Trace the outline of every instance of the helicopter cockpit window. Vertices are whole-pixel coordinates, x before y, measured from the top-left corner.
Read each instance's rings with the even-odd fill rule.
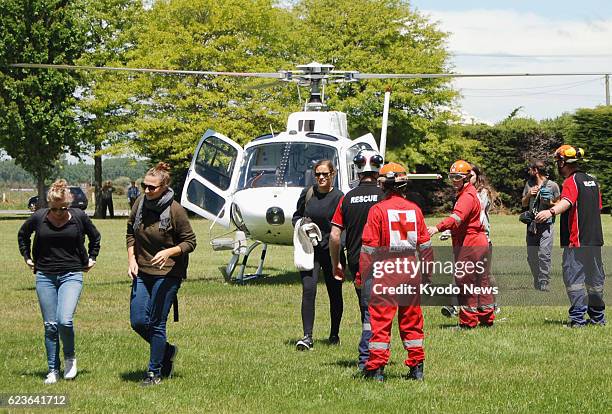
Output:
[[[334,147],[319,144],[292,142],[265,144],[252,147],[245,151],[238,184],[238,190],[249,188],[266,187],[304,187],[314,184],[313,168],[317,161],[324,159],[331,159],[337,167],[338,163],[337,152]],[[334,186],[338,186],[338,178],[336,174]]]
[[[347,149],[346,156],[346,160],[349,172],[349,187],[352,188],[356,187],[359,183],[359,178],[355,166],[353,162],[353,158],[362,150],[371,150],[372,148],[369,144],[365,143],[359,143]]]
[[[213,135],[204,141],[198,153],[195,164],[195,171],[201,176],[222,190],[227,190],[230,184],[232,171],[238,154],[237,150],[227,143]]]

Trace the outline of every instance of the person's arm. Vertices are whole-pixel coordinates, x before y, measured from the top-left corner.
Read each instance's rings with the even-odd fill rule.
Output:
[[[342,205],[344,197],[341,197],[337,205],[331,221],[331,229],[329,241],[329,247],[332,264],[332,268],[334,272],[334,277],[339,280],[344,280],[344,272],[340,260],[340,247],[341,235],[343,228],[343,222]]]
[[[135,218],[136,210],[137,209],[133,208],[127,223],[126,240],[128,259],[128,275],[132,280],[136,279],[139,269],[137,261],[135,254],[135,239],[134,234],[133,223]]]
[[[428,232],[430,236],[442,231],[448,230],[455,231],[467,217],[472,208],[474,201],[480,203],[478,199],[475,200],[464,193],[464,195],[460,197],[455,204],[453,211],[450,215],[435,226],[428,227]]]
[[[359,261],[359,273],[355,277],[354,283],[357,288],[361,288],[364,281],[363,278],[368,276],[371,272],[373,261],[373,257],[376,252],[376,250],[381,244],[381,217],[375,204],[369,211],[368,216],[362,235],[362,244]]]
[[[567,199],[563,198],[564,199],[559,200],[555,205],[550,208],[546,210],[540,211],[535,217],[535,222],[542,223],[546,221],[550,218],[563,213],[569,209],[572,205]]]
[[[87,272],[95,266],[97,257],[99,253],[101,242],[101,236],[99,232],[87,214],[81,211],[81,215],[80,219],[84,227],[84,231],[88,238],[88,266],[83,270]]]
[[[38,216],[37,213],[35,213],[27,219],[23,224],[18,232],[18,244],[20,252],[23,257],[26,264],[33,272],[35,271],[34,264],[32,257],[31,246],[31,234],[34,233],[36,220]]]
[[[196,237],[193,231],[184,208],[177,203],[173,203],[172,207],[172,213],[174,217],[175,228],[173,230],[175,233],[175,238],[178,242],[177,245],[157,252],[151,261],[152,265],[160,267],[160,270],[166,263],[168,258],[191,253],[196,248]]]
[[[531,199],[532,195],[530,191],[530,187],[528,183],[526,183],[523,192],[521,202],[521,204],[523,208],[528,207],[530,199]]]
[[[293,215],[292,220],[292,224],[295,228],[295,224],[304,216],[305,206],[305,201],[307,190],[311,187],[307,187],[302,190],[302,191],[298,199],[296,207],[296,210]]]
[[[424,281],[431,281],[431,275],[429,272],[432,263],[434,259],[432,244],[430,236],[422,212],[417,209],[416,216],[418,225],[417,242],[417,249],[419,253],[419,259],[425,265],[421,268],[425,270],[422,272]]]

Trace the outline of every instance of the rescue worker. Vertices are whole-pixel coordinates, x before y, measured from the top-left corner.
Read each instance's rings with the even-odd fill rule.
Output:
[[[418,206],[404,197],[404,192],[408,182],[405,169],[400,172],[391,171],[380,177],[381,184],[386,196],[384,200],[370,208],[362,237],[362,247],[360,257],[360,269],[358,284],[364,278],[364,295],[370,294],[368,308],[372,333],[369,343],[369,355],[365,364],[364,377],[384,381],[384,369],[390,357],[390,336],[393,317],[398,313],[400,336],[407,353],[405,363],[409,368],[407,379],[422,381],[424,372],[423,325],[423,318],[418,295],[413,293],[399,299],[384,294],[380,295],[376,288],[378,283],[399,286],[396,282],[417,286],[420,281],[420,274],[414,273],[410,274],[397,269],[381,276],[372,271],[382,264],[384,268],[398,259],[416,260],[417,250],[423,262],[431,262],[432,258],[431,242],[422,212]]]
[[[569,327],[578,328],[590,324],[602,326],[606,324],[603,296],[605,276],[601,256],[601,246],[603,246],[603,236],[600,212],[602,205],[601,191],[595,178],[579,170],[578,161],[584,157],[584,150],[568,145],[563,145],[556,150],[555,155],[558,171],[565,179],[562,185],[561,199],[551,209],[540,211],[535,218],[536,222],[545,223],[552,217],[561,214],[560,232],[561,236],[561,245],[564,249],[562,264],[564,282],[570,302],[569,315]],[[584,319],[588,313],[589,319]]]
[[[363,230],[370,208],[375,204],[383,199],[384,193],[377,183],[380,169],[384,158],[375,150],[362,150],[355,156],[353,160],[359,179],[359,185],[347,193],[339,202],[332,219],[332,226],[329,244],[334,276],[338,280],[344,280],[345,273],[340,256],[341,232],[345,231],[348,267],[354,279],[359,271],[359,258],[361,247]],[[364,368],[368,355],[368,344],[371,334],[369,319],[367,315],[367,303],[363,301],[361,285],[354,284],[359,304],[362,326],[362,336],[358,347],[359,355],[358,364],[360,371]]]
[[[487,258],[489,250],[489,245],[481,219],[481,204],[474,185],[470,182],[472,168],[470,164],[463,160],[458,160],[451,165],[448,175],[456,192],[456,200],[452,214],[434,226],[428,227],[430,237],[441,231],[451,230],[455,267],[454,280],[460,291],[458,298],[460,307],[459,312],[459,328],[473,328],[480,324],[484,326],[492,326],[495,318],[494,307],[494,297],[489,283],[487,270],[482,270],[484,266],[488,264]],[[485,291],[481,294],[475,293],[475,286]]]

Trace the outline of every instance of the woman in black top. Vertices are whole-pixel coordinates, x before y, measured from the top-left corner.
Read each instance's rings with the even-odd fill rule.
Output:
[[[310,192],[311,196],[306,200],[310,187],[304,188],[298,200],[297,209],[293,216],[292,222],[294,226],[300,218],[309,217],[319,228],[322,235],[322,240],[314,249],[314,270],[300,272],[303,287],[301,312],[304,332],[304,337],[296,343],[297,350],[308,350],[313,348],[312,334],[315,312],[314,306],[315,302],[317,282],[320,270],[322,267],[325,279],[330,305],[331,326],[329,340],[329,344],[339,344],[339,328],[343,311],[342,282],[334,279],[328,243],[331,229],[331,220],[343,193],[332,186],[334,181],[335,171],[333,163],[329,160],[320,160],[314,167],[314,173],[317,183]]]
[[[44,383],[51,384],[58,382],[60,369],[59,344],[61,338],[65,364],[64,379],[75,379],[77,372],[75,353],[73,319],[83,283],[83,272],[87,272],[95,265],[100,246],[100,235],[88,216],[82,210],[69,208],[72,196],[65,180],[57,180],[51,187],[47,194],[48,208],[40,209],[27,219],[19,231],[18,238],[20,251],[26,263],[36,275],[36,290],[43,318],[45,333],[45,344],[48,362],[48,373]],[[36,232],[33,247],[30,240],[32,232]],[[88,250],[84,246],[85,234],[89,240]]]

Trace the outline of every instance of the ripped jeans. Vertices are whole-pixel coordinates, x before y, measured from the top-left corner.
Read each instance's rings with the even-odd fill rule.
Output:
[[[75,347],[73,321],[73,316],[75,312],[82,288],[83,272],[70,272],[59,275],[47,275],[41,272],[36,272],[36,290],[42,314],[45,332],[45,345],[49,371],[60,370],[60,360],[59,356],[60,338],[62,343],[64,358],[73,358],[75,354]]]

